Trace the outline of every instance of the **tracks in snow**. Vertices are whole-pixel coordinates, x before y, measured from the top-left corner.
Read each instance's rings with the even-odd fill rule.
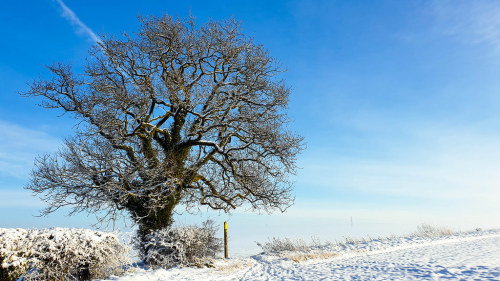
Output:
[[[423,242],[417,242],[368,251],[360,249],[343,253],[337,257],[323,260],[313,260],[297,263],[286,259],[259,255],[253,257],[253,265],[229,280],[446,280],[500,280],[500,233],[481,236],[455,237]]]

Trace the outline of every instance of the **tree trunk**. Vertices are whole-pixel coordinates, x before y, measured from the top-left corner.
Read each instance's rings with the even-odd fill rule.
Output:
[[[162,208],[152,209],[146,207],[150,206],[147,201],[134,199],[130,200],[127,205],[127,208],[130,212],[134,221],[138,224],[139,228],[137,232],[138,244],[138,249],[142,259],[146,256],[148,250],[146,246],[148,241],[147,236],[150,233],[158,230],[170,227],[174,223],[173,214],[174,210],[181,198],[181,192],[172,196],[171,198]]]

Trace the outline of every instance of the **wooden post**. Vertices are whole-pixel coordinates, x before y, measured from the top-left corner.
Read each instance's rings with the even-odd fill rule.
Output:
[[[227,231],[228,229],[227,222],[224,222],[224,249],[225,257],[227,260],[228,256],[228,235]]]

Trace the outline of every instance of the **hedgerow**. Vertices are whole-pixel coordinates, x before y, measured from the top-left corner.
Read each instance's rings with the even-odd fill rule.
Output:
[[[122,265],[127,263],[128,255],[128,248],[120,243],[115,233],[108,233],[84,229],[69,229],[63,228],[41,229],[8,229],[0,228],[0,281],[9,281],[16,280],[22,276],[24,280],[88,280],[105,277],[123,271]]]

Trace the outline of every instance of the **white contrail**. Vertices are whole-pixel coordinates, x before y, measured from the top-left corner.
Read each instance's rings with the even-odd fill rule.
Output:
[[[74,26],[77,28],[77,32],[83,34],[87,35],[90,39],[97,43],[101,42],[101,40],[89,27],[85,25],[71,9],[65,5],[65,3],[61,0],[53,0],[59,4],[63,11],[61,15],[62,16],[66,19]]]

